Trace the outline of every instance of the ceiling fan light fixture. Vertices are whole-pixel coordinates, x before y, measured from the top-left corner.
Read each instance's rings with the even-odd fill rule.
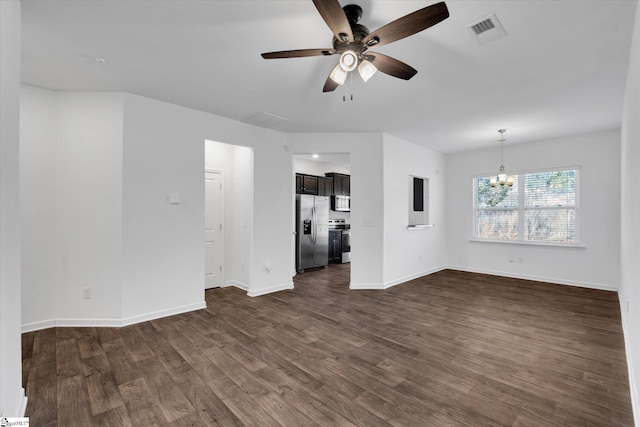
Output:
[[[330,74],[330,77],[332,80],[340,85],[344,84],[347,78],[348,72],[343,69],[340,64],[337,64],[333,69]]]
[[[358,65],[358,71],[362,79],[366,82],[377,72],[377,68],[369,61],[365,59],[365,60],[360,61],[362,62]]]
[[[349,72],[355,69],[358,64],[358,59],[356,53],[350,50],[346,50],[348,51],[343,52],[340,58],[339,65],[344,71]]]

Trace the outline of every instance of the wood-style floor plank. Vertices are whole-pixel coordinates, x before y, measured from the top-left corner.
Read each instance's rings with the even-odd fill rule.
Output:
[[[611,292],[446,270],[382,291],[349,291],[349,265],[334,265],[295,276],[295,289],[254,298],[233,287],[206,291],[207,309],[120,328],[55,328],[23,334],[23,381],[29,401],[26,414],[36,426],[303,426],[551,426],[633,426],[624,341],[617,295]]]

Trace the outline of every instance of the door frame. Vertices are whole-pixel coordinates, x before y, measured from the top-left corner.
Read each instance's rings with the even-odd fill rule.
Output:
[[[221,243],[220,264],[223,268],[220,272],[220,287],[225,287],[225,271],[226,269],[224,265],[226,245],[225,244],[225,217],[224,213],[225,201],[225,187],[224,170],[205,168],[204,173],[204,177],[205,181],[208,173],[219,174],[221,183],[220,196],[221,200],[220,215],[220,235]],[[206,279],[204,289],[213,289],[216,287],[208,288],[206,286]],[[204,194],[205,202],[206,204],[206,194]],[[202,278],[206,277],[206,269],[205,274]],[[203,231],[206,233],[206,227]],[[205,216],[206,214],[206,207],[205,209]],[[205,218],[205,225],[206,223],[206,216]],[[205,268],[206,266],[206,259],[205,261]],[[205,242],[206,244],[206,237]]]

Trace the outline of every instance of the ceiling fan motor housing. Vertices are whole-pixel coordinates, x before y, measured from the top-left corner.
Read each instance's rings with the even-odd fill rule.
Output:
[[[371,33],[368,28],[363,25],[359,24],[355,24],[350,26],[354,37],[354,42],[351,42],[340,40],[334,36],[333,39],[333,46],[339,54],[340,53],[345,50],[350,49],[355,51],[366,50],[367,46],[362,43],[362,40]]]
[[[353,42],[350,42],[333,37],[333,46],[336,51],[336,53],[341,54],[346,51],[350,50],[355,52],[360,57],[368,47],[361,42],[370,32],[366,26],[357,23],[361,18],[364,10],[358,5],[351,4],[343,7],[343,9],[351,28],[354,40]]]
[[[354,4],[350,4],[343,7],[344,12],[351,26],[352,26],[358,22],[362,16],[364,10],[359,6]]]

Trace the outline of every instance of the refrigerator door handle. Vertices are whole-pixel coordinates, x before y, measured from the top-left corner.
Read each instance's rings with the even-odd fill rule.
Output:
[[[314,244],[316,243],[317,231],[317,226],[316,220],[317,218],[315,205],[312,209],[312,223],[313,221],[312,230],[312,240]]]

